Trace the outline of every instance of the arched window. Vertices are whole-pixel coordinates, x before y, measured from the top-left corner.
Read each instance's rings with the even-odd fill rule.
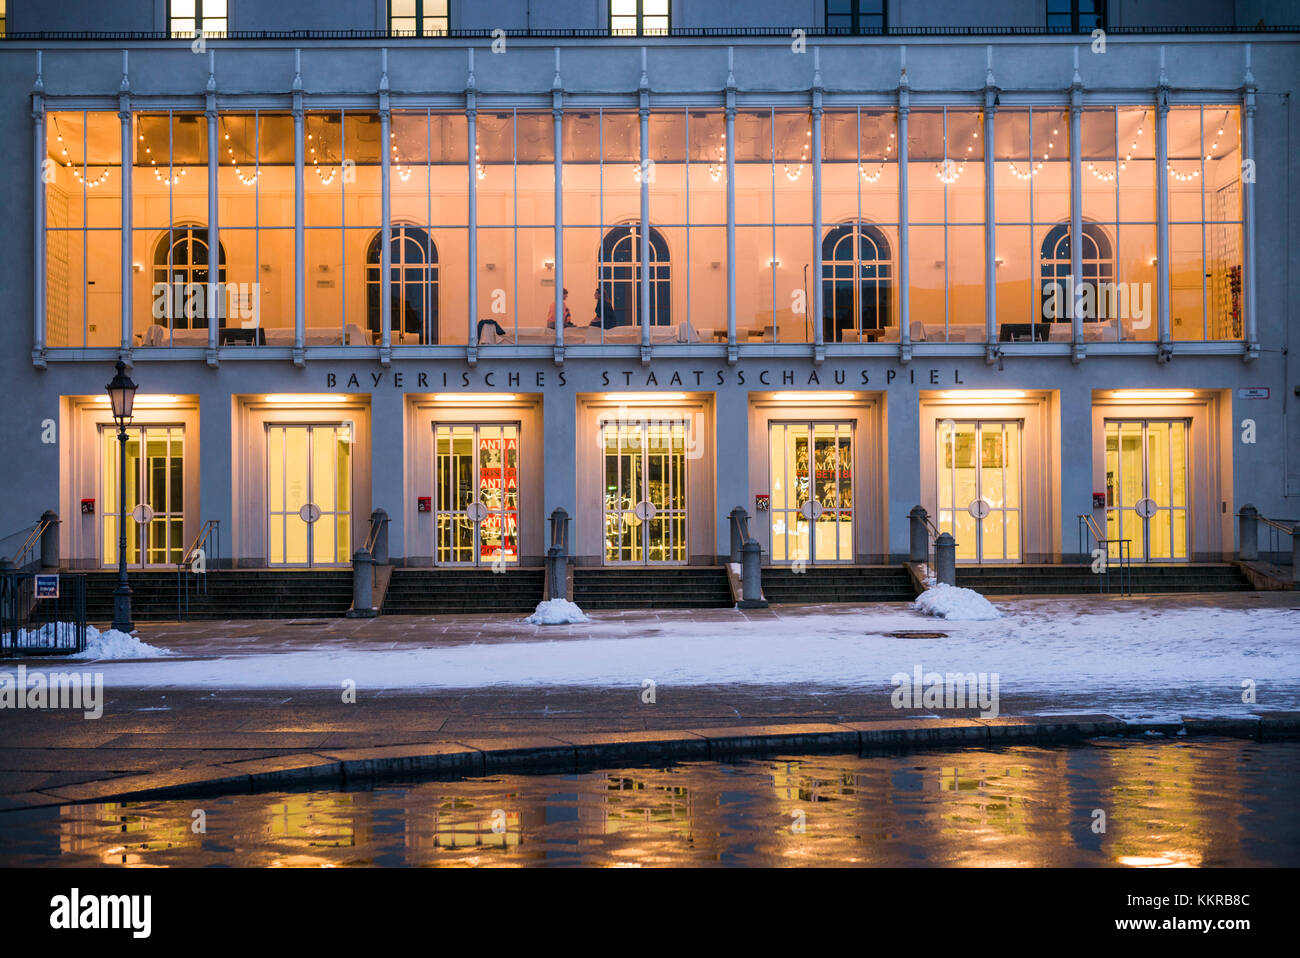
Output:
[[[610,297],[619,326],[640,325],[640,289],[641,275],[640,248],[641,234],[639,224],[612,227],[605,235],[600,250],[599,279],[603,296]],[[651,226],[648,237],[650,258],[649,274],[650,292],[650,325],[671,326],[671,266],[667,242],[659,230]]]
[[[823,275],[823,338],[825,342],[874,340],[889,323],[891,312],[892,264],[889,243],[882,231],[874,225],[860,222],[834,226],[828,231],[822,241]]]
[[[153,294],[155,301],[153,316],[155,324],[176,329],[207,329],[208,237],[206,228],[187,224],[174,227],[162,236],[155,247],[153,277]],[[224,247],[219,247],[219,282],[224,283],[226,279]],[[217,298],[219,325],[225,327],[225,297]],[[165,303],[157,304],[157,298],[164,290]]]
[[[1070,289],[1071,266],[1070,223],[1060,223],[1048,231],[1040,249],[1040,266],[1041,316],[1043,321],[1070,322],[1070,317],[1064,306],[1070,301],[1075,292]],[[1095,294],[1099,292],[1097,283],[1113,283],[1115,271],[1112,242],[1104,230],[1096,224],[1084,223],[1080,282],[1091,284]],[[1086,321],[1106,318],[1095,314],[1085,317]],[[1055,307],[1048,301],[1057,296],[1060,306]],[[1103,300],[1099,295],[1095,301],[1099,303]]]
[[[393,225],[390,243],[390,279],[392,343],[431,344],[438,342],[439,265],[437,249],[426,230],[403,225]],[[377,335],[381,332],[380,305],[382,291],[380,234],[376,232],[368,247],[366,257],[366,284],[368,324],[370,331]]]

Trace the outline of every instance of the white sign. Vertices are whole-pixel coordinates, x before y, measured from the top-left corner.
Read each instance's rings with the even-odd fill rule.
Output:
[[[1140,518],[1148,519],[1155,515],[1158,510],[1158,506],[1154,499],[1146,497],[1137,501],[1134,506],[1134,510]]]
[[[800,507],[800,511],[804,518],[813,521],[817,520],[824,512],[824,508],[822,504],[816,500],[812,499],[807,501]]]
[[[656,505],[649,501],[643,501],[636,504],[634,511],[637,518],[643,521],[648,521],[654,518],[657,514],[658,510]]]
[[[485,504],[480,500],[476,500],[468,505],[466,509],[466,514],[468,519],[473,522],[478,523],[482,522],[487,516],[489,511]]]
[[[985,499],[981,498],[977,498],[968,505],[968,511],[972,517],[981,520],[987,517],[991,511],[991,504]]]
[[[1268,399],[1270,394],[1268,387],[1239,387],[1237,391],[1237,397],[1241,399],[1251,400],[1260,399]]]
[[[155,514],[153,509],[147,504],[141,503],[136,505],[130,513],[132,517],[137,524],[146,524],[153,520]]]
[[[305,522],[310,524],[319,520],[321,513],[320,507],[313,503],[307,503],[302,506],[299,511],[300,518]]]

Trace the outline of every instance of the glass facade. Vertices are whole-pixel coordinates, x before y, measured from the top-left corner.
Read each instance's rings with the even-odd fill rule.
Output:
[[[130,122],[132,327],[127,341],[139,347],[222,346],[293,346],[298,269],[304,285],[302,346],[375,346],[383,340],[384,286],[388,287],[389,338],[394,347],[467,344],[472,329],[481,345],[546,345],[555,341],[555,286],[563,288],[565,343],[678,345],[727,341],[728,272],[735,267],[737,343],[898,343],[903,282],[909,291],[908,335],[913,342],[977,343],[986,340],[986,277],[993,275],[999,341],[1069,342],[1077,307],[1085,342],[1151,341],[1158,337],[1157,197],[1163,175],[1169,194],[1170,339],[1228,341],[1244,338],[1241,115],[1237,105],[1174,105],[1168,113],[1169,162],[1156,170],[1154,106],[1086,106],[1080,115],[1080,277],[1073,277],[1070,121],[1063,107],[997,108],[992,145],[984,142],[985,116],[979,109],[925,106],[910,110],[907,145],[899,142],[896,109],[829,107],[822,116],[821,157],[813,156],[813,116],[807,109],[738,109],[730,145],[722,110],[657,109],[648,114],[644,164],[641,116],[628,109],[568,109],[561,113],[558,162],[555,118],[550,111],[479,110],[472,145],[463,111],[394,110],[386,136],[377,110],[307,110],[303,119],[303,177],[294,177],[294,121],[287,111],[221,111],[213,145],[204,113],[178,110],[134,113]],[[121,342],[121,122],[106,110],[46,113],[46,328],[49,347],[113,347]],[[212,251],[208,160],[215,149],[219,241]],[[908,163],[908,229],[899,230],[899,163]],[[992,190],[994,265],[986,264],[986,190]],[[390,234],[383,240],[383,163],[389,166]],[[469,244],[476,244],[475,303],[468,300]],[[556,249],[556,169],[562,177],[560,249]],[[295,227],[304,230],[304,262],[295,263]],[[813,234],[819,172],[822,230]],[[898,269],[902,244],[909,249],[908,276]],[[728,225],[727,196],[734,187],[736,213]],[[727,262],[728,239],[735,235],[735,264]]]

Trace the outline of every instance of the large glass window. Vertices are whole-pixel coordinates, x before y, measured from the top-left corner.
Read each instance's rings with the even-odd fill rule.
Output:
[[[480,342],[486,345],[501,342],[544,344],[554,342],[553,323],[556,275],[554,236],[554,127],[551,112],[498,111],[478,113],[476,154],[478,245],[477,322]],[[571,321],[578,323],[575,300],[570,298]],[[594,285],[594,269],[587,273]],[[594,256],[587,260],[594,267]]]
[[[1171,107],[1168,117],[1169,236],[1170,264],[1170,335],[1173,340],[1235,340],[1243,337],[1242,284],[1241,148],[1239,106],[1193,105]]]
[[[864,34],[885,32],[886,24],[886,0],[826,0],[825,9],[825,23],[828,33]]]
[[[51,347],[104,347],[120,345],[121,273],[121,123],[115,112],[58,111],[46,114],[47,155],[44,172],[46,219],[46,344]]]
[[[377,113],[366,111],[307,112],[305,119],[305,165],[303,180],[306,238],[306,345],[366,345],[378,340],[366,326],[364,294],[366,248],[381,225],[381,151],[391,147],[381,143],[381,126]]]
[[[1048,30],[1052,32],[1077,32],[1090,33],[1096,29],[1104,29],[1106,25],[1106,0],[1046,0],[1046,22]]]
[[[813,258],[812,209],[812,119],[809,111],[739,111],[735,118],[737,335],[738,341],[813,342],[810,285],[818,279],[807,274]]]
[[[610,33],[615,36],[642,36],[667,35],[670,31],[670,0],[610,0]]]
[[[389,0],[388,16],[389,20],[389,31],[391,35],[446,36],[450,29],[449,0]]]
[[[986,341],[984,291],[984,149],[981,111],[946,109],[916,109],[910,115],[908,152],[909,256],[910,337],[915,341],[982,342]]]
[[[1070,150],[1068,140],[1068,117],[1064,109],[1036,108],[1002,108],[996,112],[993,174],[995,187],[995,270],[997,317],[1000,341],[1070,341],[1072,333],[1069,317],[1064,309],[1051,318],[1043,316],[1044,303],[1051,303],[1040,286],[1040,260],[1044,246],[1059,253],[1057,244],[1046,244],[1049,232],[1070,221]]]
[[[228,0],[168,0],[168,18],[169,30],[173,36],[186,37],[201,33],[206,36],[223,35],[228,31]]]

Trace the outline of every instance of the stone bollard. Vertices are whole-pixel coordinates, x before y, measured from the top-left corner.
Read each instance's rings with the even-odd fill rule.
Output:
[[[1291,533],[1292,537],[1292,573],[1293,587],[1300,590],[1300,524],[1297,524],[1292,527]]]
[[[47,510],[41,517],[42,521],[47,523],[41,537],[40,546],[40,568],[45,569],[58,569],[60,564],[59,545],[59,521],[56,512]]]
[[[951,534],[944,532],[935,539],[935,576],[937,582],[955,586],[955,541]]]
[[[742,609],[765,608],[769,605],[762,597],[761,576],[761,546],[755,539],[751,538],[745,541],[741,549],[742,556],[741,561],[742,598],[738,605]]]
[[[563,507],[557,507],[550,516],[550,522],[551,542],[560,547],[567,556],[569,543],[569,515]]]
[[[384,509],[375,509],[371,515],[372,528],[378,522],[378,531],[376,536],[372,559],[376,565],[389,565],[388,528],[389,517]]]
[[[909,512],[910,524],[910,542],[909,561],[915,563],[924,563],[928,561],[929,549],[929,533],[926,521],[928,517],[926,510],[918,504]]]
[[[1244,561],[1254,561],[1259,559],[1258,542],[1258,510],[1252,505],[1248,504],[1241,507],[1238,518],[1239,522],[1239,549],[1238,558]]]
[[[744,544],[741,534],[741,525],[748,517],[746,510],[742,507],[738,506],[729,513],[730,523],[730,556],[729,561],[733,563],[740,563],[742,559],[742,551]]]
[[[353,607],[348,613],[348,617],[375,617],[376,611],[373,607],[373,561],[369,552],[364,549],[358,549],[352,557],[353,569]]]
[[[549,587],[549,599],[567,599],[567,558],[563,549],[558,546],[553,546],[548,549],[547,556]]]

